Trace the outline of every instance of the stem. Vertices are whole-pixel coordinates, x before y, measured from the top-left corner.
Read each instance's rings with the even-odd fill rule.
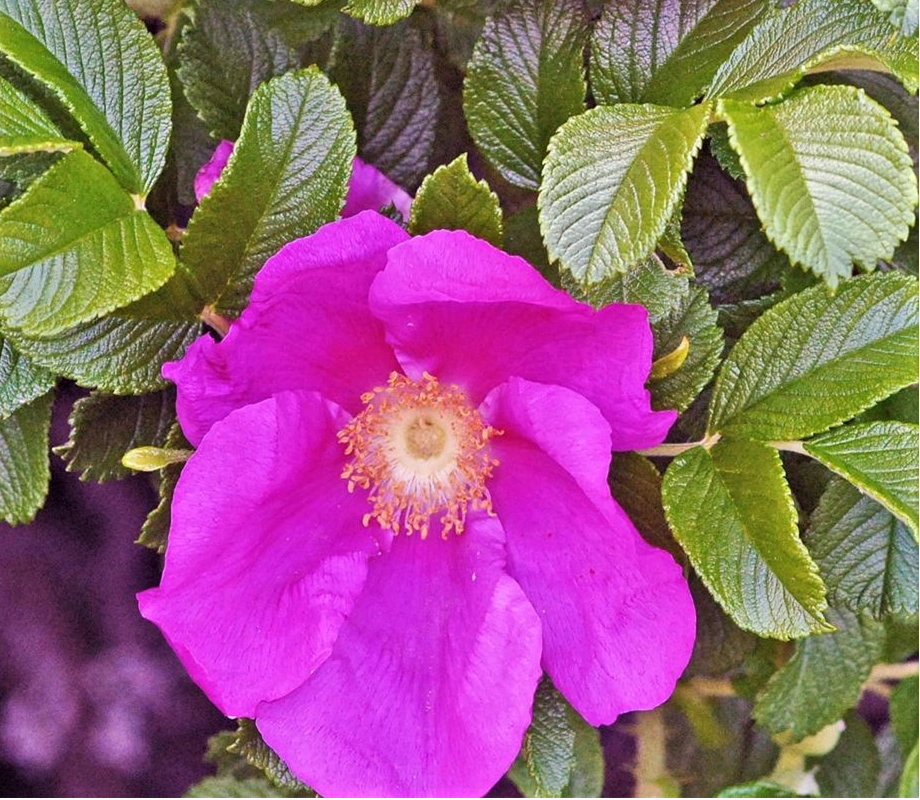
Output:
[[[226,336],[230,327],[230,320],[223,316],[217,313],[213,306],[207,305],[202,310],[199,317],[203,322],[214,330],[222,337]]]
[[[774,441],[768,442],[769,445],[779,450],[798,453],[802,455],[811,456],[804,448],[802,441],[794,440],[796,441]]]
[[[638,455],[656,457],[675,457],[683,453],[696,447],[701,446],[708,450],[718,442],[720,438],[720,434],[716,433],[706,437],[700,441],[684,443],[668,443],[645,449],[635,451]]]
[[[911,662],[892,664],[880,664],[875,666],[870,673],[869,681],[873,682],[886,681],[895,681],[920,674],[920,665],[916,660]]]

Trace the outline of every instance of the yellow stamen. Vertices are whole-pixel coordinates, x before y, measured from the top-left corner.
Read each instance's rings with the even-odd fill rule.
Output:
[[[488,453],[489,439],[502,433],[486,424],[457,385],[442,386],[434,376],[426,373],[417,381],[395,372],[390,375],[387,385],[375,388],[361,397],[366,407],[337,434],[352,459],[344,468],[342,475],[351,491],[358,487],[368,490],[371,509],[362,519],[365,527],[375,520],[384,528],[409,535],[416,532],[426,539],[433,515],[440,524],[442,537],[463,532],[468,511],[473,509],[492,514],[491,498],[486,484],[499,462]]]

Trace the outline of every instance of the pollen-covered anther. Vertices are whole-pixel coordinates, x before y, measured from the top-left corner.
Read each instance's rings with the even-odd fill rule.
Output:
[[[352,458],[341,473],[351,491],[358,487],[369,491],[370,510],[362,519],[366,526],[374,520],[384,528],[409,535],[417,531],[425,539],[433,522],[440,524],[442,537],[463,532],[469,510],[483,510],[492,516],[492,505],[487,482],[499,462],[488,453],[488,441],[501,432],[485,424],[462,390],[456,385],[443,385],[427,372],[417,381],[394,371],[386,384],[361,396],[366,408],[338,432],[338,438]]]

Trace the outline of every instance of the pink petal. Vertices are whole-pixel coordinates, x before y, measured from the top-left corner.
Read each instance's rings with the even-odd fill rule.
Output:
[[[409,217],[412,198],[406,192],[377,169],[359,158],[355,158],[344,207],[341,213],[342,218],[349,217],[365,210],[379,211],[391,203],[407,221]]]
[[[644,386],[651,366],[652,337],[644,307],[633,305],[611,305],[597,311],[550,286],[527,262],[460,231],[436,231],[399,245],[390,252],[385,270],[374,281],[370,295],[371,310],[386,326],[387,336],[406,372],[414,377],[426,371],[464,387],[477,404],[490,390],[513,375],[572,388],[600,408],[612,427],[612,449],[625,450],[654,446],[663,440],[677,414],[651,411],[649,394]]]
[[[335,435],[347,416],[314,393],[290,392],[238,410],[214,425],[184,468],[175,492],[167,556],[161,586],[138,595],[142,615],[160,627],[193,679],[227,716],[252,716],[259,701],[280,697],[297,687],[328,656],[341,626],[365,580],[368,556],[378,553],[381,545],[361,522],[367,499],[359,492],[351,496],[340,476],[345,454]]]
[[[508,571],[518,581],[543,623],[543,666],[561,692],[591,724],[609,724],[622,712],[652,708],[668,698],[690,657],[695,636],[695,613],[686,581],[670,555],[647,545],[610,494],[606,482],[610,456],[606,444],[610,428],[598,410],[583,398],[567,389],[512,379],[489,395],[481,410],[489,423],[505,432],[493,441],[492,450],[500,462],[489,485],[495,510],[507,535]]]
[[[256,721],[265,739],[304,781],[325,796],[481,796],[504,774],[518,752],[531,715],[532,698],[540,673],[540,635],[538,619],[517,584],[504,573],[500,525],[482,515],[464,534],[446,539],[397,536],[390,552],[370,562],[365,589],[341,632],[332,655],[298,691],[257,709]]]
[[[164,365],[163,374],[178,386],[177,412],[186,436],[192,444],[197,444],[212,424],[236,408],[261,400],[280,390],[315,390],[355,414],[362,406],[359,395],[386,382],[389,373],[400,368],[384,338],[382,325],[367,309],[368,286],[384,264],[388,249],[409,237],[399,226],[377,213],[365,212],[355,217],[328,224],[310,236],[291,242],[268,260],[256,278],[249,306],[219,344],[207,335],[194,342],[182,360]]]
[[[214,183],[218,180],[234,149],[234,142],[227,140],[221,140],[208,162],[197,172],[194,181],[194,190],[196,199],[199,203],[210,191]]]

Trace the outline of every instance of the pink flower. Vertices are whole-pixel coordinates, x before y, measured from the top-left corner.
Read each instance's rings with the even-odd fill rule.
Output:
[[[391,203],[404,218],[408,220],[412,199],[407,193],[374,167],[366,163],[359,158],[354,158],[353,169],[344,206],[341,212],[341,217],[349,217],[365,210],[378,211]],[[234,149],[234,142],[222,139],[209,160],[197,173],[194,180],[194,188],[196,199],[199,203],[210,191],[214,183],[218,180]]]
[[[177,384],[179,421],[197,450],[185,467],[175,492],[170,539],[161,586],[139,595],[142,614],[160,627],[192,677],[226,715],[254,717],[265,739],[306,783],[325,795],[477,795],[485,793],[514,760],[529,722],[534,691],[542,670],[591,724],[611,723],[621,712],[654,707],[668,698],[693,649],[695,614],[683,573],[668,554],[647,545],[611,496],[607,483],[610,452],[653,446],[662,440],[676,415],[651,411],[645,386],[653,344],[645,308],[618,304],[596,311],[550,286],[529,264],[463,232],[437,231],[413,238],[380,214],[365,212],[291,243],[270,259],[256,278],[250,305],[219,344],[205,335],[163,373]]]

